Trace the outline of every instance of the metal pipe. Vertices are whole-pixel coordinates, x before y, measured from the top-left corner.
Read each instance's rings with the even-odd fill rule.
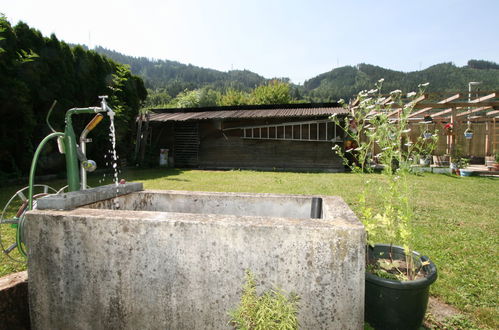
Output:
[[[87,108],[72,108],[66,112],[65,123],[66,123],[63,142],[65,147],[66,163],[68,183],[68,192],[80,190],[80,180],[78,166],[78,161],[76,141],[74,130],[72,126],[72,120],[71,115],[76,114],[93,113],[104,112],[105,109],[97,107],[91,107]]]
[[[322,215],[322,198],[318,197],[312,197],[311,208],[311,218],[318,219],[320,219]]]
[[[79,139],[81,152],[82,152],[85,157],[86,155],[86,143],[88,142],[87,137],[88,133],[92,130],[101,122],[103,118],[102,114],[98,113],[86,126],[85,128],[82,132]],[[81,190],[85,190],[87,185],[87,171],[82,164],[81,166],[80,164],[81,184]]]

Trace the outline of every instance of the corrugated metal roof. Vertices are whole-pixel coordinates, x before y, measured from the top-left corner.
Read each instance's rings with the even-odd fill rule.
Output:
[[[347,114],[348,111],[340,107],[319,107],[315,108],[309,107],[305,107],[301,108],[266,109],[230,110],[223,110],[219,111],[215,110],[206,111],[172,112],[156,113],[152,111],[149,115],[149,120],[158,122],[175,121],[204,120],[211,119],[246,119],[269,118],[311,117],[320,116],[326,116],[334,114]]]

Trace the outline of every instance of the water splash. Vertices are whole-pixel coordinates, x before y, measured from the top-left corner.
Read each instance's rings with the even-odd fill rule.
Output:
[[[114,112],[108,112],[108,113],[110,120],[110,134],[109,134],[112,147],[112,150],[110,150],[111,160],[112,167],[114,172],[113,183],[114,181],[116,188],[119,184],[118,173],[117,163],[118,159],[116,151],[116,138],[114,120]],[[117,193],[118,193],[118,189],[117,188]]]
[[[109,151],[110,155],[112,168],[114,172],[113,179],[114,184],[115,182],[116,190],[116,197],[119,195],[119,180],[118,175],[119,171],[117,161],[118,163],[118,157],[116,151],[116,138],[114,120],[114,112],[110,111],[108,113],[110,120],[110,134],[109,134],[112,147]],[[114,206],[114,209],[119,209],[120,205],[117,198],[115,198],[113,202]]]

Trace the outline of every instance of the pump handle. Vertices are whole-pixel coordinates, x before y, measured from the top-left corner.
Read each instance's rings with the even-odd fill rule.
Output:
[[[86,126],[84,130],[89,132],[95,128],[100,122],[103,118],[103,115],[99,113],[98,114],[94,116],[94,117]]]
[[[54,128],[51,125],[49,121],[49,118],[51,114],[53,109],[54,109],[56,104],[57,104],[57,100],[54,100],[54,101],[51,107],[48,112],[46,119],[46,122],[49,127],[54,134],[56,132]]]

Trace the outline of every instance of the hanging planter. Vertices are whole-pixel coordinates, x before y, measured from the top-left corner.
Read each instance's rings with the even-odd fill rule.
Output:
[[[446,134],[447,135],[452,135],[454,126],[453,123],[448,123],[444,126],[444,130]]]
[[[423,134],[424,139],[429,139],[431,138],[433,134],[431,132],[427,131],[426,130]]]
[[[473,132],[472,130],[468,128],[468,129],[465,130],[464,134],[465,138],[469,140],[470,138],[471,140],[473,136]]]

